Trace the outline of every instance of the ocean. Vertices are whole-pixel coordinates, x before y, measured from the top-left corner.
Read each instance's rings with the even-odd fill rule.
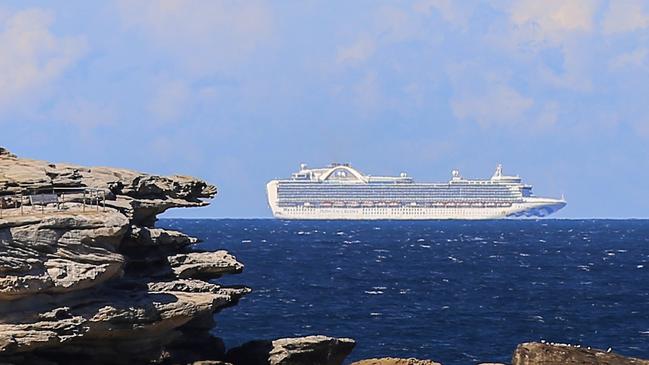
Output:
[[[613,350],[626,356],[649,357],[649,220],[534,220],[385,222],[246,220],[197,220],[163,219],[159,226],[181,230],[205,241],[195,247],[202,250],[226,249],[245,264],[244,273],[215,280],[223,284],[244,284],[254,290],[237,305],[216,314],[217,324],[213,331],[229,348],[254,339],[269,339],[317,334],[353,338],[358,342],[347,362],[372,357],[415,357],[435,360],[447,365],[462,365],[483,362],[509,362],[516,345],[523,342],[544,340]]]

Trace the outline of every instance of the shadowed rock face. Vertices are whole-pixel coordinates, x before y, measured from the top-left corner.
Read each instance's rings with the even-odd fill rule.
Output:
[[[308,337],[278,339],[273,341],[263,340],[249,342],[239,347],[231,349],[227,355],[227,361],[235,365],[341,365],[344,359],[352,350],[355,344],[354,340],[345,338],[334,338],[323,336],[306,336]]]
[[[574,346],[542,343],[523,343],[518,346],[514,353],[512,361],[512,365],[574,365],[580,364],[599,365],[649,365],[649,360],[644,360],[626,357],[610,352],[600,350]]]
[[[200,180],[183,176],[162,177],[122,169],[92,168],[22,159],[0,147],[0,196],[5,198],[60,187],[82,187],[107,189],[106,209],[82,209],[81,196],[69,195],[63,211],[50,206],[42,211],[25,208],[22,215],[19,209],[4,210],[0,223],[0,363],[132,363],[153,361],[190,362],[207,353],[210,359],[218,360],[224,358],[224,348],[208,334],[214,312],[236,303],[250,289],[222,287],[204,280],[242,271],[243,265],[227,252],[204,253],[187,251],[187,246],[199,241],[180,232],[155,228],[156,215],[170,208],[208,205],[203,199],[213,198],[217,188]],[[185,341],[181,358],[176,358],[172,351],[184,337],[211,349],[192,352]]]

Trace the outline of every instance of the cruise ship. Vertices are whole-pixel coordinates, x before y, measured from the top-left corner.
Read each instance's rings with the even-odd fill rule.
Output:
[[[453,170],[451,180],[446,183],[419,183],[405,173],[395,176],[375,176],[365,175],[350,165],[334,163],[325,168],[309,168],[304,164],[289,179],[273,180],[267,184],[267,198],[275,218],[306,220],[310,219],[384,220],[480,219],[495,219],[509,217],[544,217],[566,206],[565,199],[538,197],[533,195],[532,186],[522,183],[520,176],[508,176],[503,174],[502,166],[498,165],[492,177],[484,180],[463,178],[458,170]]]

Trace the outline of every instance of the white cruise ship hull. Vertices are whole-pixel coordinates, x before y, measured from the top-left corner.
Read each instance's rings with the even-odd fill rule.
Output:
[[[508,217],[543,217],[563,207],[563,203],[557,203],[552,205],[534,206],[522,204],[508,208],[477,208],[472,207],[456,208],[406,208],[402,207],[390,208],[321,208],[299,207],[286,207],[273,209],[274,218],[301,220],[424,220],[463,219],[467,220],[496,219]]]
[[[567,205],[564,200],[557,199],[532,197],[520,202],[513,203],[509,206],[493,207],[426,207],[418,206],[380,207],[311,207],[302,205],[286,207],[280,207],[277,203],[277,183],[273,181],[267,185],[267,190],[270,206],[274,217],[279,219],[296,220],[442,220],[446,219],[463,220],[475,220],[496,219],[510,217],[543,217],[553,213]]]

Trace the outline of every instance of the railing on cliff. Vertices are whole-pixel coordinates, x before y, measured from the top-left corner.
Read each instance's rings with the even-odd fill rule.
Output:
[[[92,209],[106,211],[106,198],[109,192],[105,189],[81,187],[51,187],[53,188],[29,190],[27,192],[3,196],[0,196],[0,218],[10,212],[16,214],[32,214],[39,205],[41,214],[44,214],[46,210],[50,211],[49,207],[58,210],[69,210],[72,208],[77,208],[84,212],[88,209]],[[76,203],[78,204],[70,207],[70,203]],[[24,209],[27,207],[31,207],[31,209]]]

